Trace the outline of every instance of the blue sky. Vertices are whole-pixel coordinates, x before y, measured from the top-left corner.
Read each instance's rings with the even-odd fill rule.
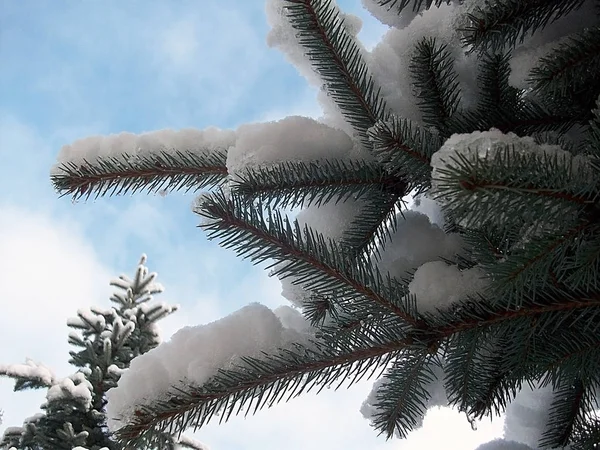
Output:
[[[283,303],[278,280],[268,278],[263,270],[206,240],[191,209],[193,195],[139,195],[75,203],[68,198],[58,198],[50,186],[49,171],[61,146],[88,135],[214,125],[231,129],[243,123],[275,119],[294,114],[320,116],[316,93],[279,52],[266,46],[267,25],[262,1],[226,0],[156,0],[100,1],[0,0],[0,283],[3,287],[0,359],[1,363],[22,362],[26,356],[48,364],[63,376],[69,374],[66,319],[84,305],[108,305],[109,279],[119,273],[132,271],[141,253],[148,253],[150,269],[158,272],[166,291],[160,299],[181,305],[181,310],[163,322],[165,338],[182,326],[211,322],[255,300],[272,307]],[[432,412],[424,427],[406,442],[378,439],[358,410],[369,389],[368,382],[348,391],[306,397],[245,420],[239,418],[222,427],[211,425],[196,435],[214,450],[283,448],[414,449],[440,446],[468,450],[500,433],[501,424],[482,424],[474,433],[463,416],[445,410]],[[44,394],[39,392],[11,394],[12,382],[0,379],[0,406],[5,412],[5,426],[19,425],[24,417],[35,414]],[[339,1],[344,11],[360,15],[365,22],[360,37],[369,49],[386,29],[369,16],[357,0]]]

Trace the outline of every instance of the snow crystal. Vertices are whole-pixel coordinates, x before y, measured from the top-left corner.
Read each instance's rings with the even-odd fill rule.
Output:
[[[58,156],[58,162],[52,169],[52,174],[61,174],[60,165],[66,163],[83,164],[85,160],[92,163],[99,158],[118,157],[124,154],[128,154],[132,162],[141,156],[145,156],[162,152],[173,153],[177,151],[190,151],[202,154],[209,153],[219,149],[224,151],[235,142],[235,133],[230,130],[224,130],[214,127],[209,127],[203,130],[192,129],[172,130],[166,129],[136,135],[127,132],[105,136],[93,136],[78,140],[71,144],[62,147]]]
[[[75,399],[79,400],[87,410],[91,407],[92,399],[92,392],[93,388],[91,384],[82,373],[77,373],[61,380],[49,388],[46,395],[46,399],[50,402],[60,400],[64,398]]]
[[[422,313],[445,309],[452,304],[465,299],[469,295],[473,296],[477,293],[482,292],[489,283],[485,278],[485,273],[476,267],[461,271],[455,265],[449,265],[442,261],[433,261],[421,265],[414,274],[414,278],[409,284],[409,292],[417,297],[417,309]]]
[[[453,233],[447,234],[436,225],[432,224],[427,216],[421,213],[409,210],[403,212],[404,218],[398,214],[397,221],[397,228],[386,244],[380,258],[376,263],[382,274],[388,273],[398,279],[405,277],[409,271],[417,268],[427,262],[435,261],[442,257],[452,261],[456,253],[461,254],[463,242],[459,235]]]
[[[505,413],[504,434],[505,439],[520,442],[533,448],[537,448],[537,444],[546,430],[546,426],[549,416],[550,407],[554,397],[552,386],[550,385],[543,387],[535,385],[533,389],[526,383],[517,394],[514,400],[507,405]]]
[[[227,157],[227,165],[228,171],[231,176],[241,173],[244,169],[258,167],[288,161],[317,161],[325,159],[361,159],[363,153],[345,132],[328,126],[310,118],[299,116],[291,116],[277,121],[261,123],[244,124],[237,129],[238,141],[229,149]]]
[[[12,377],[18,377],[38,380],[46,385],[52,385],[55,381],[56,377],[52,370],[43,364],[35,362],[27,357],[25,364],[18,364],[0,365],[0,373]]]
[[[169,392],[183,380],[196,385],[201,385],[217,373],[217,369],[230,367],[242,356],[251,356],[260,357],[263,351],[272,352],[279,348],[288,347],[292,342],[296,342],[301,332],[292,328],[298,324],[297,318],[293,320],[290,310],[278,311],[291,328],[286,328],[274,313],[263,305],[253,303],[226,317],[206,325],[183,328],[176,332],[169,341],[134,359],[129,368],[121,377],[116,388],[109,390],[107,394],[108,400],[107,413],[109,417],[109,426],[113,431],[124,424],[118,418],[123,417],[126,421],[134,405],[147,404]]]
[[[438,45],[445,44],[454,61],[454,68],[457,74],[461,90],[461,106],[468,108],[475,105],[477,97],[477,59],[475,54],[466,55],[461,43],[459,30],[463,16],[463,6],[457,3],[448,5],[444,4],[439,7],[433,6],[414,18],[409,25],[402,29],[391,28],[369,54],[368,63],[373,72],[373,76],[378,85],[382,88],[381,93],[389,108],[401,117],[420,122],[422,117],[413,88],[414,84],[410,69],[412,59],[417,43],[426,37],[435,38]]]
[[[494,439],[496,440],[481,445],[475,450],[532,450],[534,449],[525,444],[513,441],[501,439]]]

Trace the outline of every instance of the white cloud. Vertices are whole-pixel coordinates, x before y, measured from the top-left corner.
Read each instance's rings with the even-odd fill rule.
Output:
[[[178,67],[191,65],[200,45],[198,38],[197,28],[193,21],[189,20],[177,22],[171,25],[159,35],[160,42],[159,51],[166,61]]]
[[[193,108],[199,108],[210,113],[214,121],[229,115],[238,108],[242,97],[247,96],[257,79],[267,74],[274,61],[268,56],[264,38],[253,21],[252,7],[237,5],[231,8],[226,8],[216,2],[205,2],[202,8],[175,8],[166,15],[167,19],[158,24],[148,45],[143,51],[151,63],[152,70],[159,76],[159,85],[172,99],[177,99],[179,110],[171,108],[169,114],[169,120],[185,122],[189,111],[191,98],[197,103]]]
[[[67,340],[68,329],[66,319],[75,315],[78,308],[106,301],[110,290],[108,283],[110,272],[99,261],[93,249],[86,241],[80,230],[70,222],[52,219],[27,209],[3,204],[0,208],[0,282],[2,288],[2,313],[0,317],[0,327],[3,336],[0,348],[0,360],[4,363],[21,363],[28,357],[44,363],[56,371],[59,376],[68,374],[70,369],[67,363],[69,347]],[[29,394],[11,393],[13,382],[3,377],[0,381],[0,406],[5,412],[4,426],[20,425],[23,418],[33,414],[43,398],[43,392]]]
[[[49,179],[48,170],[43,170],[43,161],[50,160],[48,146],[32,128],[10,115],[0,111],[0,158],[2,162],[0,182],[0,198],[14,202],[25,198],[30,199],[37,198],[45,188],[49,191]],[[45,181],[46,186],[41,185],[40,181]],[[14,170],[17,166],[19,170]]]

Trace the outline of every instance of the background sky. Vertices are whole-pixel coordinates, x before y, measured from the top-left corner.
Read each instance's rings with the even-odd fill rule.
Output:
[[[165,339],[182,326],[211,322],[255,300],[271,307],[286,303],[278,279],[270,279],[263,270],[208,241],[197,225],[200,219],[191,212],[192,195],[139,195],[76,203],[54,194],[48,174],[61,146],[90,135],[128,131],[136,133],[164,128],[203,127],[235,128],[242,123],[277,119],[294,114],[320,117],[316,94],[277,51],[266,46],[267,25],[262,0],[77,0],[0,0],[0,284],[2,288],[0,323],[0,363],[19,363],[29,357],[49,365],[61,376],[69,375],[66,319],[85,305],[109,306],[109,279],[121,273],[132,273],[141,253],[148,253],[148,265],[167,289],[158,299],[181,305],[181,310],[161,322]],[[367,381],[347,390],[305,396],[245,419],[237,417],[224,425],[211,424],[195,435],[213,450],[254,449],[401,449],[408,450],[438,448],[469,450],[501,434],[502,421],[480,423],[474,432],[464,416],[445,408],[429,412],[424,427],[404,441],[379,438],[358,411],[373,382]],[[13,382],[0,378],[0,406],[5,412],[2,430],[37,412],[45,392],[12,393]],[[359,0],[339,1],[342,10],[359,15],[365,23],[359,37],[370,49],[386,30],[363,10]]]

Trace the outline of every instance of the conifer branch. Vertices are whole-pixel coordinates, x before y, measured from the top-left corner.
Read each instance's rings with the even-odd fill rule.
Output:
[[[399,357],[397,368],[411,369],[403,364],[407,358],[413,358],[432,347],[430,339],[439,340],[450,339],[450,344],[444,347],[446,379],[457,383],[461,376],[476,377],[450,387],[451,401],[473,414],[483,415],[481,389],[490,389],[489,380],[478,385],[477,380],[497,374],[488,370],[491,337],[498,333],[504,325],[504,334],[514,340],[517,328],[531,334],[532,328],[525,322],[514,319],[521,317],[542,317],[571,308],[600,310],[600,292],[587,302],[571,300],[561,303],[507,310],[503,305],[497,305],[487,319],[483,317],[492,306],[483,302],[470,304],[472,314],[479,310],[480,318],[471,320],[461,319],[450,327],[432,323],[429,330],[414,329],[407,336],[405,328],[381,323],[370,332],[354,327],[345,334],[346,339],[334,339],[341,336],[338,331],[321,343],[314,342],[314,349],[297,347],[295,351],[285,350],[274,355],[265,355],[263,359],[244,358],[242,366],[222,371],[201,387],[187,385],[175,388],[165,399],[137,408],[132,418],[117,431],[117,436],[123,443],[133,445],[143,439],[150,442],[159,434],[167,431],[176,434],[191,426],[202,426],[218,413],[224,421],[236,410],[246,409],[246,413],[280,402],[287,394],[288,399],[316,386],[324,387],[338,380],[350,380],[351,384],[369,371],[373,372]],[[405,405],[406,416],[398,410],[394,413],[382,413],[381,419],[387,424],[384,428],[391,427],[391,422],[407,424],[418,411]],[[549,361],[557,351],[538,344],[541,353],[527,356],[528,361]],[[427,371],[409,370],[407,374],[419,385],[431,378]],[[498,383],[505,382],[509,392],[519,380],[511,375]],[[471,371],[465,371],[462,366],[475,356],[478,360]],[[549,328],[540,326],[532,330],[542,339],[546,339],[540,330]],[[554,314],[553,320],[563,322],[563,314]],[[403,384],[399,382],[391,386],[403,390]],[[495,402],[507,402],[505,396]],[[484,346],[481,339],[488,340]],[[576,340],[572,340],[573,345],[578,345]]]
[[[430,332],[428,334],[430,339],[442,340],[451,336],[476,329],[483,330],[489,328],[515,324],[513,330],[521,326],[520,319],[543,317],[543,324],[545,328],[556,328],[562,324],[564,320],[570,317],[576,317],[580,322],[580,328],[590,331],[595,329],[596,320],[600,317],[600,291],[587,292],[583,291],[565,292],[556,292],[548,291],[542,296],[534,297],[529,293],[524,293],[523,306],[516,306],[502,296],[500,300],[487,300],[483,297],[464,303],[460,311],[455,313],[452,317],[446,319],[439,317],[427,317]]]
[[[397,432],[400,438],[405,438],[417,425],[418,421],[426,412],[426,402],[430,399],[430,394],[427,390],[427,385],[437,379],[431,368],[431,361],[432,357],[425,349],[405,355],[393,362],[392,367],[386,372],[382,386],[378,390],[376,396],[377,400],[373,406],[376,410],[373,419],[373,427],[389,439]]]
[[[564,103],[556,104],[542,104],[523,91],[515,90],[508,91],[505,100],[511,101],[510,95],[514,94],[514,104],[506,103],[497,108],[490,107],[486,108],[480,106],[476,111],[462,110],[457,111],[449,122],[454,133],[470,133],[474,131],[487,130],[493,127],[498,129],[504,133],[512,132],[520,136],[527,136],[546,133],[556,133],[563,134],[576,126],[584,126],[588,124],[592,114],[568,107]]]
[[[592,403],[586,394],[586,386],[583,380],[579,378],[563,380],[554,394],[554,400],[550,407],[550,414],[548,426],[539,444],[543,447],[556,448],[563,448],[568,446],[573,430],[584,421],[584,411],[588,411],[593,409]],[[585,402],[589,404],[584,406]]]
[[[568,254],[577,243],[583,233],[590,225],[585,223],[557,236],[546,236],[533,238],[526,244],[522,250],[513,250],[508,258],[487,269],[494,280],[493,287],[498,293],[515,299],[519,305],[526,291],[535,297],[537,292],[545,289],[560,288],[562,280],[556,278],[556,273],[564,274],[563,265],[567,260]]]
[[[561,44],[539,60],[538,66],[533,68],[530,73],[530,79],[534,93],[565,97],[570,92],[578,92],[586,89],[591,85],[598,84],[596,75],[600,70],[600,27],[585,28],[579,33],[569,37],[569,41]]]
[[[225,152],[215,151],[205,155],[189,151],[178,151],[173,154],[165,152],[137,157],[125,154],[115,157],[99,158],[94,162],[86,161],[82,164],[63,163],[51,177],[55,189],[62,195],[71,195],[74,199],[81,198],[87,199],[94,194],[96,198],[107,195],[122,195],[145,190],[149,192],[185,190],[183,191],[194,191],[219,184],[227,174],[225,162],[226,156]]]
[[[592,159],[591,166],[595,170],[596,174],[600,174],[600,96],[596,96],[596,107],[592,111],[592,116],[589,120],[587,126],[587,140],[589,143],[591,148],[589,149],[597,159]]]
[[[552,346],[548,346],[544,352],[537,352],[536,359],[544,383],[559,384],[563,378],[578,378],[584,380],[600,381],[595,379],[600,372],[600,361],[598,357],[600,352],[600,339],[590,326],[586,326],[579,329],[575,327],[562,327],[552,330],[552,336],[543,336],[551,341]]]
[[[464,35],[463,41],[466,46],[472,50],[496,52],[511,48],[522,42],[525,36],[545,27],[551,23],[581,7],[585,0],[529,0],[525,2],[521,0],[502,0],[475,7],[474,11],[468,15],[471,24],[463,29]]]
[[[131,421],[117,431],[116,436],[124,445],[136,445],[139,439],[152,440],[152,436],[162,432],[177,433],[191,425],[201,426],[209,421],[219,411],[222,420],[227,420],[234,410],[240,411],[243,406],[248,412],[278,403],[287,395],[288,399],[296,396],[317,386],[324,387],[341,378],[351,379],[350,375],[356,372],[363,373],[378,367],[383,367],[409,345],[407,342],[399,341],[364,348],[333,350],[317,346],[317,351],[306,349],[289,350],[273,356],[267,355],[265,359],[243,358],[243,365],[234,370],[222,370],[208,382],[201,387],[193,386],[185,386],[173,392],[170,399],[136,409]]]
[[[509,85],[511,52],[493,54],[487,53],[482,54],[480,60],[478,78],[479,98],[478,109],[481,114],[489,117],[489,113],[495,115],[500,111],[512,113],[518,110],[519,100],[519,90]],[[497,122],[488,119],[491,124]]]
[[[47,388],[51,387],[56,380],[54,373],[44,365],[38,364],[28,359],[25,364],[18,364],[8,365],[0,364],[0,376],[5,376],[15,380],[15,384],[14,391],[20,391],[30,389],[34,389]]]
[[[367,132],[378,121],[385,121],[389,115],[386,109],[385,101],[381,97],[373,79],[354,39],[346,30],[337,8],[331,0],[285,0],[289,5],[286,10],[291,24],[298,32],[299,41],[306,50],[306,55],[313,65],[314,69],[323,79],[327,93],[332,97],[348,122],[358,133],[360,139],[365,148],[371,148],[370,138]],[[361,250],[372,246],[374,238],[384,234],[376,226],[364,236],[354,251],[359,254]],[[390,209],[381,208],[379,223],[385,222],[396,204],[396,198],[388,203]]]
[[[503,223],[506,211],[530,223],[541,221],[563,226],[567,226],[598,201],[600,195],[588,169],[583,163],[577,167],[569,155],[524,153],[513,146],[497,146],[498,150],[493,157],[470,157],[460,153],[450,156],[447,167],[439,169],[438,186],[434,198],[443,198],[448,211],[452,216],[463,220],[466,227],[479,226],[485,223]]]
[[[456,405],[460,411],[464,411],[471,415],[473,414],[472,405],[479,405],[483,397],[482,392],[488,386],[490,371],[493,368],[489,359],[490,335],[488,330],[471,329],[457,334],[453,334],[445,348],[445,360],[444,371],[446,375],[445,386],[450,404]]]
[[[471,418],[480,420],[487,415],[492,414],[498,416],[502,415],[510,401],[515,398],[517,392],[521,387],[521,380],[518,375],[522,375],[522,366],[509,365],[511,361],[507,361],[506,357],[507,353],[501,353],[498,355],[489,355],[485,365],[485,376],[478,379],[481,384],[478,388],[478,394],[466,408],[466,414]],[[511,348],[510,346],[497,346],[499,353]],[[512,336],[504,341],[511,341],[515,338]]]
[[[573,434],[571,437],[571,450],[595,450],[599,441],[600,443],[600,418],[596,417],[590,417],[586,423],[580,424],[578,428],[575,429]]]
[[[405,194],[399,195],[397,191],[398,187],[407,193],[411,190],[402,188],[405,184],[383,185],[383,191],[374,191],[365,206],[351,223],[349,228],[339,242],[350,258],[357,258],[361,256],[372,254],[377,258],[380,256],[391,236],[397,228],[397,208],[401,211],[404,204],[402,198]]]
[[[597,275],[600,271],[600,238],[600,226],[596,224],[591,225],[575,243],[572,257],[569,258],[557,271],[557,276],[567,285],[575,289],[580,289],[590,291],[598,289],[600,282]]]
[[[429,9],[433,4],[437,7],[444,3],[449,3],[450,0],[377,0],[377,3],[381,6],[386,6],[390,10],[394,8],[398,14],[399,14],[412,3],[412,11],[419,11],[422,9]]]
[[[448,126],[453,115],[458,108],[460,100],[460,91],[457,75],[453,69],[453,61],[446,44],[438,44],[434,38],[424,38],[416,44],[415,54],[412,59],[410,70],[413,79],[419,106],[423,114],[423,120],[426,125],[435,127],[442,136],[448,138],[452,133]]]
[[[600,385],[600,283],[600,195],[598,179],[600,167],[600,27],[583,30],[543,58],[530,75],[532,89],[520,90],[510,85],[511,49],[530,35],[581,7],[586,0],[501,0],[459,3],[470,12],[463,40],[465,52],[477,52],[481,62],[479,78],[480,98],[475,110],[459,110],[459,84],[446,43],[427,38],[417,43],[411,67],[419,100],[426,127],[390,114],[352,33],[333,0],[284,0],[283,10],[323,86],[355,132],[354,137],[377,161],[287,162],[227,176],[226,154],[162,153],[131,161],[127,155],[62,166],[52,179],[56,189],[75,198],[132,192],[220,187],[227,178],[229,190],[203,196],[196,209],[209,236],[256,263],[269,260],[279,278],[289,277],[306,291],[305,317],[317,328],[315,341],[255,357],[242,357],[200,386],[184,380],[160,397],[132,407],[132,417],[125,411],[117,437],[125,444],[173,448],[173,434],[219,417],[223,422],[243,409],[247,415],[313,388],[350,384],[369,374],[388,369],[377,399],[375,426],[384,433],[406,435],[426,409],[432,362],[444,355],[445,386],[451,403],[473,418],[502,412],[524,382],[552,383],[556,395],[543,445],[590,449],[600,441],[600,423],[593,412]],[[414,294],[409,279],[384,278],[376,264],[377,254],[396,227],[396,211],[406,193],[424,193],[431,185],[432,157],[449,135],[491,129],[536,137],[538,144],[559,143],[572,154],[554,154],[552,149],[492,145],[495,156],[482,158],[485,148],[471,149],[435,166],[437,199],[444,199],[446,228],[463,236],[469,247],[453,261],[440,258],[467,277],[467,269],[478,268],[491,283],[479,291],[430,313],[420,313],[418,302],[427,300],[425,293]],[[360,198],[361,208],[337,241],[285,217],[273,208],[315,205]],[[95,362],[120,349],[122,324],[114,323],[113,337],[94,344],[70,338],[83,351],[72,354],[74,364],[84,364],[84,352]],[[375,0],[383,7],[419,11],[443,4],[446,0]],[[104,329],[82,314],[80,329],[85,337],[100,333]],[[147,317],[135,325],[149,324],[169,313],[159,309],[145,311]],[[63,429],[68,438],[80,439],[72,429]],[[584,139],[575,132],[564,135],[581,125]],[[138,338],[130,339],[132,348],[142,344]]]
[[[285,0],[287,16],[294,29],[298,31],[298,39],[306,50],[306,56],[325,83],[326,91],[334,100],[346,119],[358,132],[365,147],[370,146],[366,131],[379,120],[385,120],[387,116],[385,102],[380,96],[366,64],[354,39],[346,30],[337,8],[331,0]]]
[[[369,131],[369,136],[372,142],[375,155],[388,171],[404,178],[410,183],[420,186],[426,185],[430,180],[431,167],[430,165],[431,157],[441,146],[443,141],[439,135],[435,135],[424,128],[406,119],[401,119],[395,116],[391,116],[388,122],[378,121]]]
[[[368,198],[373,191],[392,190],[398,195],[405,195],[408,191],[403,180],[383,170],[380,164],[362,161],[327,160],[322,162],[314,162],[310,163],[291,161],[264,168],[253,168],[238,176],[232,183],[232,192],[253,199],[258,199],[275,207],[289,208],[299,206],[321,205],[330,202],[343,202],[350,198],[357,199]]]
[[[297,276],[296,282],[316,292],[323,294],[335,292],[336,296],[345,297],[347,301],[363,297],[397,315],[410,324],[416,324],[416,319],[408,314],[403,306],[382,295],[381,277],[369,265],[357,268],[344,255],[339,246],[331,240],[327,241],[318,233],[305,227],[303,231],[297,221],[291,223],[276,211],[271,212],[259,205],[252,206],[236,198],[226,198],[222,192],[216,192],[200,201],[194,212],[205,218],[205,223],[200,226],[206,230],[209,238],[222,238],[221,245],[226,248],[231,248],[241,256],[248,256],[255,264],[271,259],[276,262],[271,265],[276,266],[273,273],[279,276]]]

